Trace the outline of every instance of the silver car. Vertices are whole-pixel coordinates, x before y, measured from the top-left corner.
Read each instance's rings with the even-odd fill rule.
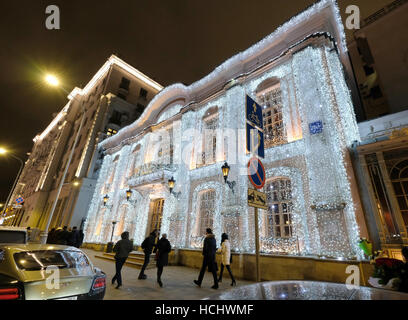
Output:
[[[59,245],[41,244],[21,244],[13,243],[5,244],[0,242],[0,300],[36,300],[53,299],[76,300],[103,300],[106,288],[106,275],[99,269],[94,267],[87,255],[79,249],[72,247]]]

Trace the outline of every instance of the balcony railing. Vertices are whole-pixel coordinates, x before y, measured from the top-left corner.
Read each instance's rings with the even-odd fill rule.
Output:
[[[154,173],[158,171],[164,170],[171,171],[175,171],[175,166],[172,164],[160,163],[156,163],[152,162],[143,165],[136,168],[133,173],[132,178],[139,177]]]

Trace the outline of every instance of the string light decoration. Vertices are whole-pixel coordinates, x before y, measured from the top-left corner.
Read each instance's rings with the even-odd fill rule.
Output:
[[[90,207],[86,224],[86,242],[104,243],[113,219],[119,221],[123,215],[127,188],[133,188],[134,208],[126,212],[137,212],[126,217],[124,228],[130,228],[136,244],[141,244],[147,232],[151,201],[159,197],[165,199],[164,204],[161,231],[166,233],[174,246],[181,248],[198,248],[202,246],[203,235],[197,234],[197,225],[200,191],[215,190],[214,222],[213,229],[218,240],[223,232],[229,233],[233,251],[253,253],[255,249],[253,211],[247,204],[248,179],[246,175],[246,166],[250,156],[245,150],[245,96],[257,97],[258,88],[270,78],[278,79],[282,98],[282,118],[288,132],[288,142],[265,150],[264,164],[267,179],[283,177],[291,180],[292,202],[292,232],[289,238],[278,238],[265,232],[266,225],[265,214],[261,209],[259,225],[261,232],[261,252],[273,254],[277,253],[345,259],[362,258],[363,254],[357,243],[360,235],[352,191],[353,179],[348,176],[347,169],[350,164],[346,153],[353,142],[360,139],[350,94],[338,52],[332,48],[334,44],[345,53],[344,31],[335,1],[323,0],[292,19],[256,45],[226,61],[207,76],[188,87],[179,83],[163,89],[152,101],[138,120],[112,137],[103,141],[100,146],[107,150]],[[229,74],[231,68],[257,54],[267,47],[272,45],[278,37],[298,24],[303,23],[324,8],[331,8],[336,21],[339,43],[322,40],[289,53],[286,59],[264,68],[255,75],[242,73],[240,81],[236,81],[214,97],[202,103],[193,99],[197,93],[217,79]],[[196,168],[195,160],[199,151],[196,129],[200,132],[206,112],[217,106],[218,128],[235,131],[235,147],[230,150],[225,144],[222,136],[217,135],[217,154],[215,163]],[[155,132],[142,132],[155,119],[162,123],[177,115],[178,121],[173,123],[174,164],[152,165],[150,137]],[[226,160],[230,166],[229,176],[238,183],[233,193],[224,183],[220,168]],[[175,105],[166,110],[166,103],[172,95],[187,97],[186,106]],[[129,174],[136,146],[140,146],[140,170]],[[171,176],[177,181],[176,190],[181,192],[180,200],[170,195],[166,185]],[[323,127],[322,132],[315,134],[309,130],[309,124],[321,120]],[[108,204],[112,204],[112,209],[104,208],[101,199],[105,193],[109,196]],[[106,188],[106,182],[113,169],[115,172],[112,188]],[[115,170],[113,161],[118,155],[119,159]],[[98,233],[99,221],[103,221],[100,228],[103,232]],[[160,110],[150,118],[151,112]]]

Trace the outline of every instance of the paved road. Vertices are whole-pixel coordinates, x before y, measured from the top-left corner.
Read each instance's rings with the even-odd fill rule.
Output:
[[[107,275],[107,288],[105,300],[198,300],[223,291],[231,290],[230,279],[226,270],[224,272],[224,281],[220,283],[218,290],[211,289],[213,282],[211,273],[206,272],[201,288],[197,287],[192,281],[198,278],[199,269],[177,266],[171,266],[165,267],[162,277],[163,289],[156,283],[156,268],[150,269],[145,272],[148,277],[146,280],[138,280],[139,269],[124,266],[122,270],[122,276],[123,286],[119,289],[115,289],[115,285],[111,285],[111,279],[115,272],[114,262],[98,259],[93,256],[98,252],[85,249],[85,251],[95,265],[104,271]],[[250,281],[237,280],[237,287],[254,283]]]

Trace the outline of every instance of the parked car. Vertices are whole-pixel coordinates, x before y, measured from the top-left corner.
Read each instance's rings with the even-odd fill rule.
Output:
[[[24,244],[28,242],[28,237],[27,230],[26,228],[18,227],[4,226],[0,226],[0,244],[2,244],[9,243],[9,244],[13,243]]]
[[[79,249],[72,247],[59,245],[31,244],[14,244],[16,243],[4,244],[0,243],[0,300],[43,300],[52,299],[75,300],[103,300],[106,288],[106,274],[94,266],[86,254]]]

